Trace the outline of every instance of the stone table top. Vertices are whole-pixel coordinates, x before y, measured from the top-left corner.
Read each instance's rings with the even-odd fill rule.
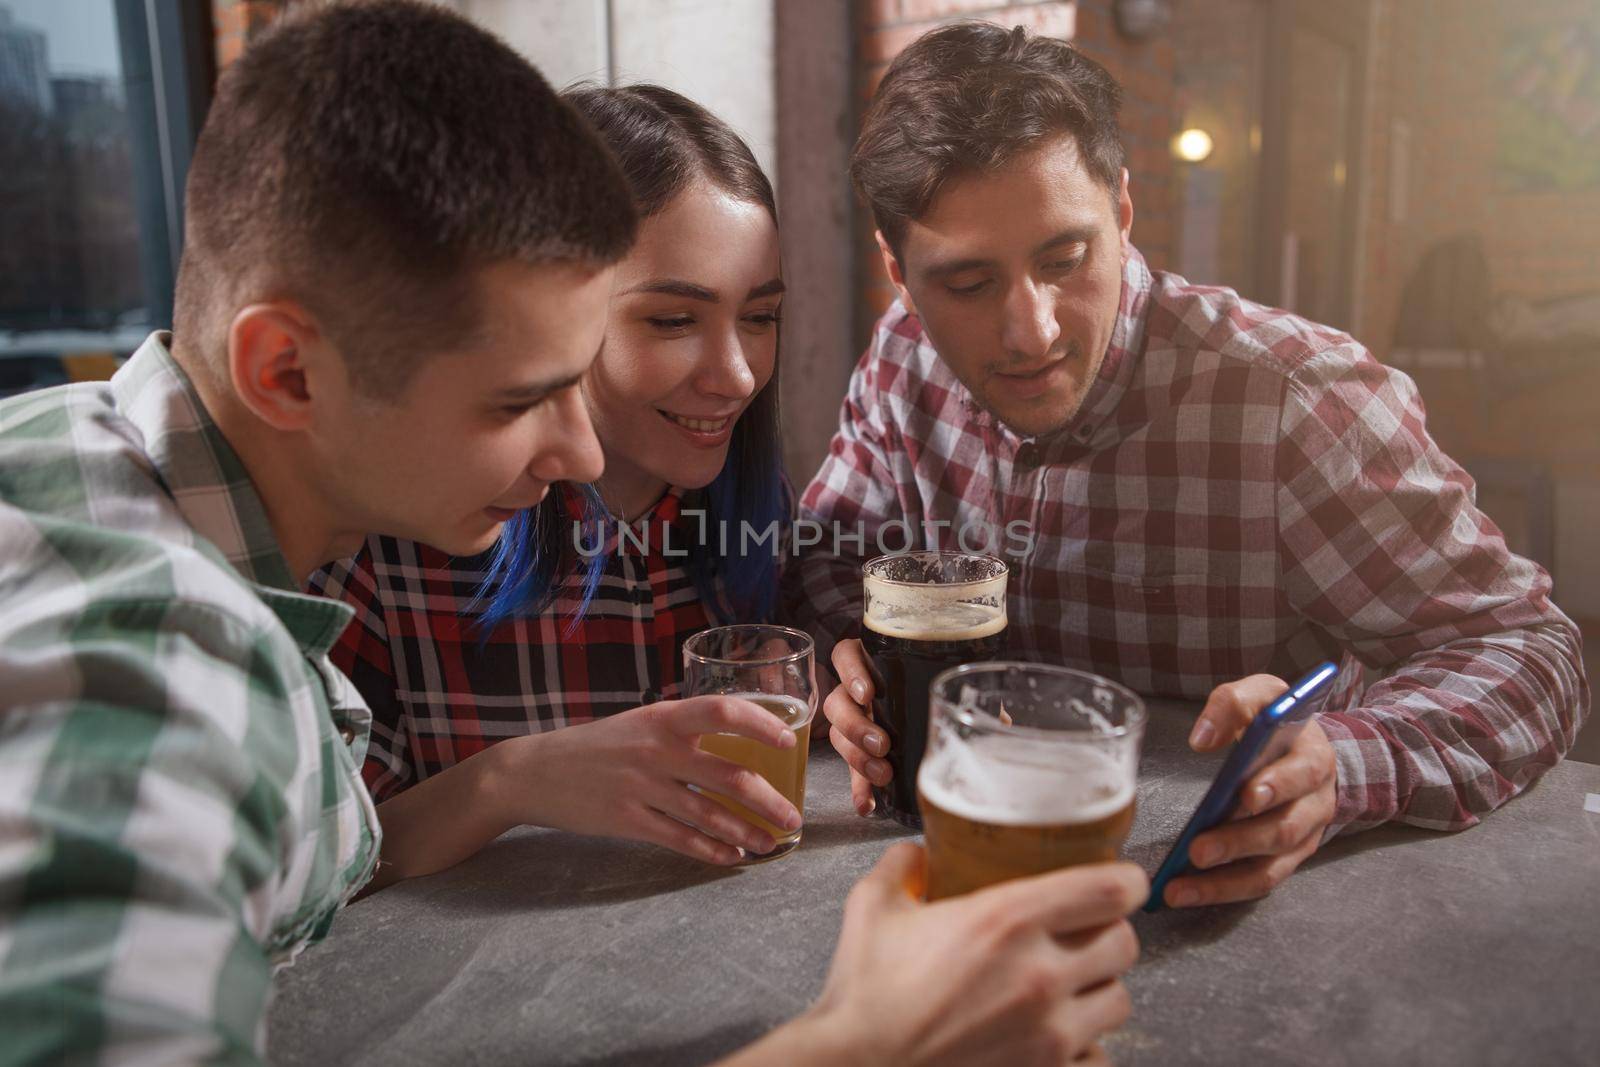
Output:
[[[654,847],[530,828],[514,830],[454,869],[391,887],[345,909],[329,937],[279,976],[269,1023],[269,1059],[275,1064],[699,1064],[731,1051],[805,1009],[825,981],[846,892],[892,842],[913,835],[888,820],[858,818],[849,807],[846,768],[829,748],[812,751],[803,842],[788,857],[736,870],[714,869]],[[1600,1063],[1600,814],[1584,811],[1586,793],[1600,793],[1600,766],[1568,761],[1477,827],[1451,835],[1393,826],[1333,841],[1265,901],[1134,917],[1144,954],[1129,978],[1134,1018],[1105,1044],[1116,1063]],[[1127,856],[1152,872],[1207,785],[1221,758],[1195,756],[1183,744],[1194,708],[1153,702]]]

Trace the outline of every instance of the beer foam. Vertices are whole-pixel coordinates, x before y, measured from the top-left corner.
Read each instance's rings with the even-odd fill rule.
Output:
[[[1008,572],[999,561],[982,557],[952,557],[929,553],[913,553],[908,555],[881,558],[864,568],[865,625],[877,633],[902,639],[926,641],[952,641],[980,639],[1003,631],[1006,625],[1005,598]]]
[[[971,821],[1002,825],[1064,825],[1088,823],[1108,817],[1134,802],[1135,778],[1110,756],[1085,745],[1051,745],[1016,737],[972,737],[965,741],[944,744],[922,761],[918,778],[919,792],[932,804],[945,811]]]
[[[958,601],[932,602],[922,607],[908,606],[902,602],[891,604],[873,599],[864,619],[865,627],[885,636],[926,642],[976,640],[1004,631],[1007,621],[1003,605],[985,605]]]

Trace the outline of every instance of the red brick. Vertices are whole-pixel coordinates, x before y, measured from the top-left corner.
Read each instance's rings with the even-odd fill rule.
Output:
[[[231,35],[242,34],[245,28],[244,9],[234,0],[223,0],[214,8],[213,19],[216,36],[220,38]]]

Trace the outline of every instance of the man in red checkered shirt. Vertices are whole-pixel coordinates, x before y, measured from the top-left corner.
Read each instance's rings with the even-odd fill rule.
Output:
[[[1103,69],[1061,42],[975,23],[925,34],[893,63],[866,113],[851,176],[874,215],[884,262],[898,294],[854,372],[830,454],[802,499],[802,516],[824,526],[823,545],[796,568],[790,609],[815,631],[839,641],[832,658],[842,682],[825,703],[836,746],[851,765],[857,810],[871,811],[870,783],[887,783],[886,740],[865,713],[872,685],[854,628],[860,614],[860,560],[833,536],[862,534],[862,551],[917,547],[1005,552],[1012,566],[1009,645],[1114,677],[1147,694],[1206,701],[1189,740],[1200,752],[1225,746],[1294,677],[1326,657],[1343,660],[1343,686],[1286,756],[1246,784],[1241,819],[1197,838],[1191,855],[1202,873],[1171,882],[1165,900],[1181,907],[1264,895],[1331,836],[1393,820],[1436,829],[1465,828],[1531,784],[1566,753],[1589,707],[1577,628],[1550,602],[1550,576],[1508,549],[1500,532],[1474,505],[1472,482],[1429,438],[1416,388],[1344,333],[1148,267],[1130,241],[1133,210],[1115,117],[1120,91]]]

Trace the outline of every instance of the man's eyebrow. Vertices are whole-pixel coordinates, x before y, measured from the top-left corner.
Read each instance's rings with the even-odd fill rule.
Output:
[[[1095,234],[1098,228],[1087,226],[1068,227],[1060,232],[1038,245],[1034,250],[1033,255],[1038,256],[1057,249],[1064,245],[1088,242]]]
[[[537,381],[509,387],[500,391],[496,395],[497,399],[509,401],[536,399],[567,389],[578,383],[583,376],[583,372],[555,380]]]
[[[512,401],[540,398],[570,388],[578,383],[588,371],[587,367],[583,371],[558,379],[531,382],[506,388],[496,394],[497,399]],[[603,337],[590,362],[590,366],[598,359],[603,352],[605,344]]]
[[[766,282],[752,288],[747,295],[746,300],[753,300],[768,296],[782,294],[787,290],[782,278],[774,278]]]
[[[995,266],[994,260],[977,258],[966,258],[941,262],[936,262],[928,267],[925,272],[928,276],[935,277],[949,276],[967,271],[988,268]]]
[[[720,302],[720,295],[715,291],[685,280],[668,278],[648,281],[625,291],[623,295],[634,293],[651,293],[678,296],[710,303]]]
[[[1036,257],[1070,244],[1086,242],[1098,232],[1094,226],[1074,226],[1061,231],[1042,242],[1033,249],[1031,255]],[[978,269],[993,268],[997,263],[991,259],[971,257],[941,262],[936,262],[925,270],[928,276],[941,277]]]

